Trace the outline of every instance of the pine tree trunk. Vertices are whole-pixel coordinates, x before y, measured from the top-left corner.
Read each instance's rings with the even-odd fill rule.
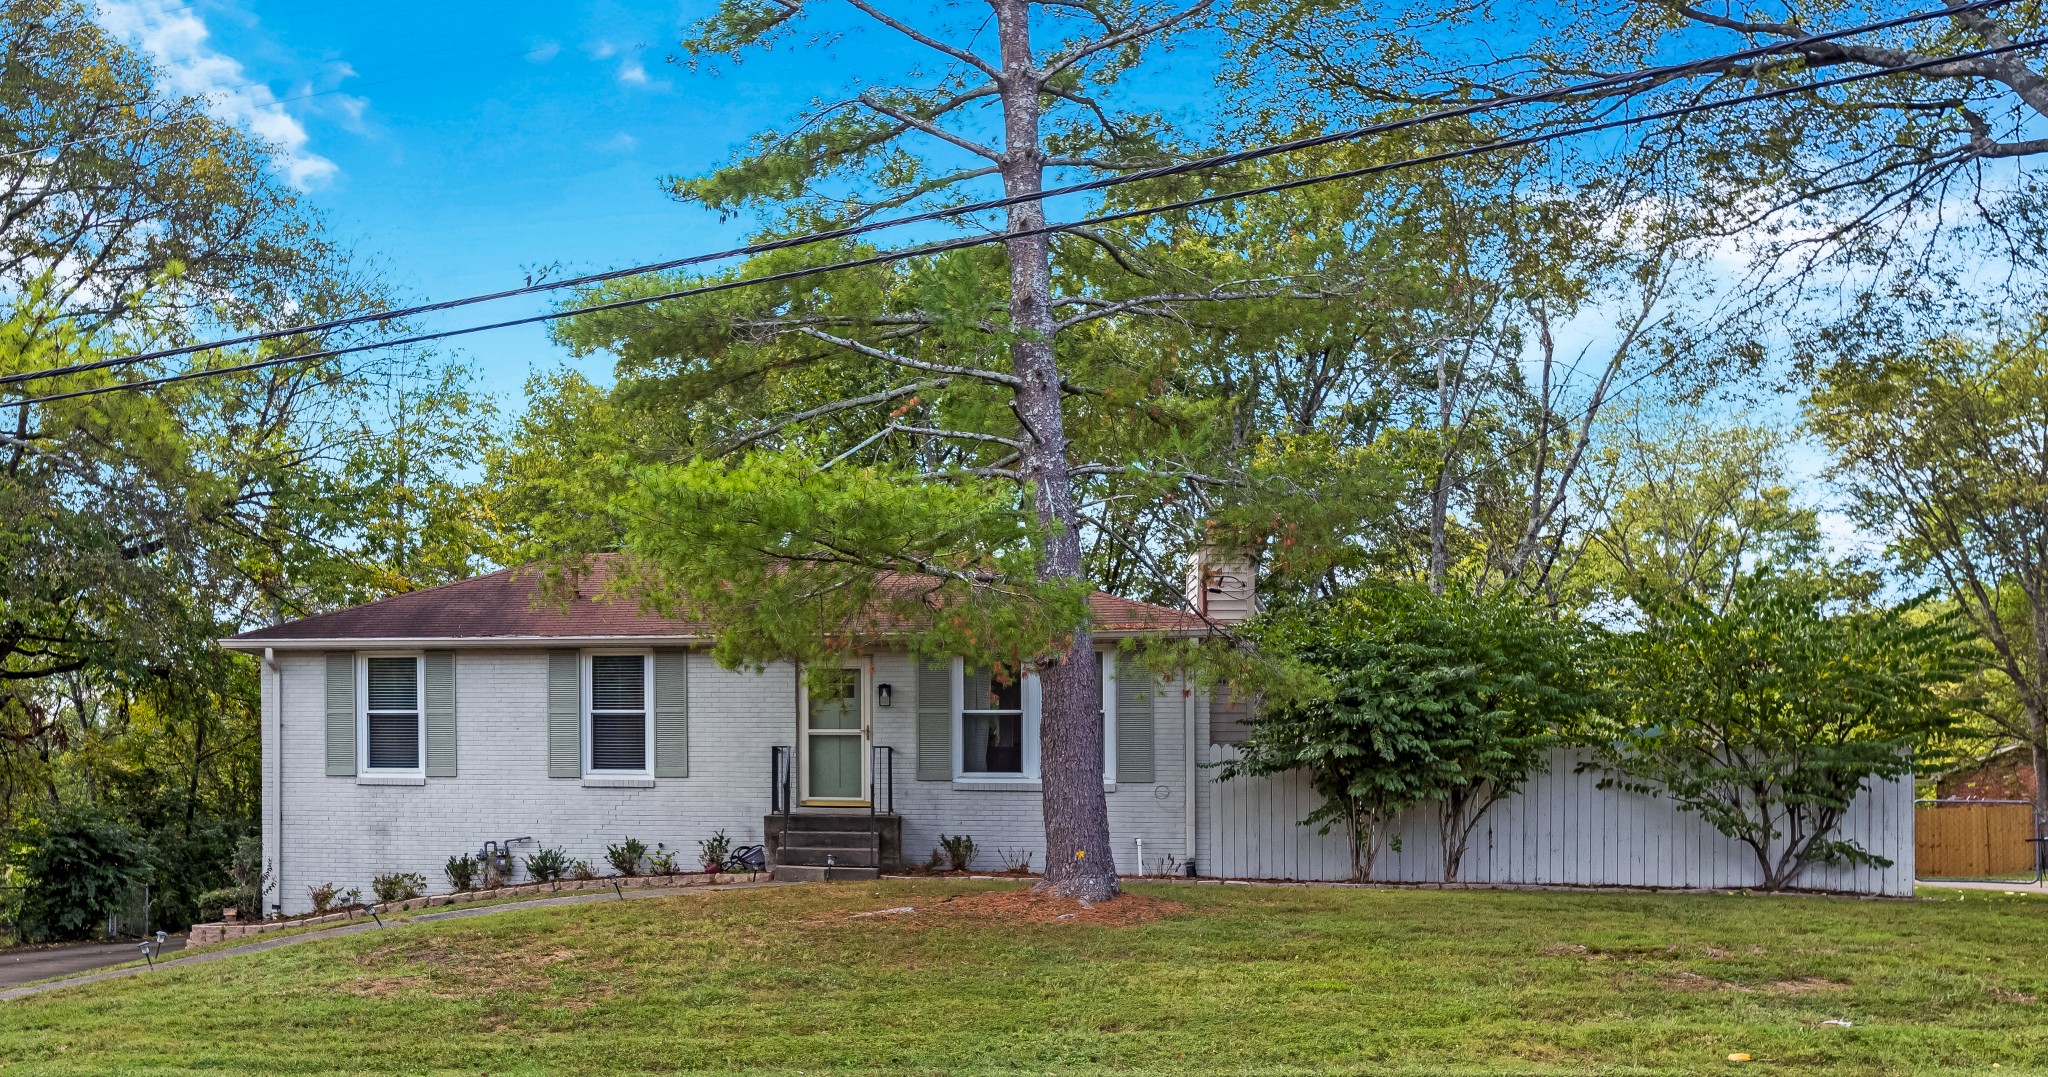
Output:
[[[1103,781],[1104,755],[1099,667],[1087,627],[1078,625],[1066,654],[1041,670],[1041,780],[1047,855],[1044,889],[1063,896],[1098,902],[1117,895],[1119,889],[1110,843]],[[1039,571],[1043,581],[1080,580],[1082,560],[1062,412],[1061,378],[1054,355],[1049,236],[1042,234],[1014,235],[1006,242],[1011,278],[1010,312],[1016,336],[1011,346],[1013,372],[1021,381],[1015,400],[1025,445],[1019,465],[1041,521],[1049,530]],[[1042,189],[1044,162],[1040,130],[1040,79],[1030,39],[1029,5],[1022,0],[992,0],[997,20],[1001,72],[998,82],[1004,121],[1004,150],[1000,168],[1007,196],[1033,194]],[[1043,227],[1044,211],[1038,202],[1023,202],[1008,208],[1008,228],[1013,234]]]

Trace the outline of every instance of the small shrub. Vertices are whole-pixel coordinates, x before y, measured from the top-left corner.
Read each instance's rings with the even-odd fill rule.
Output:
[[[934,847],[922,867],[923,871],[935,873],[943,870],[944,856],[940,849]]]
[[[560,848],[543,848],[524,858],[525,866],[531,878],[537,882],[555,882],[564,877],[570,869],[570,860],[565,850]]]
[[[570,877],[578,881],[588,881],[595,880],[598,876],[592,865],[586,860],[578,860],[570,867]]]
[[[1004,872],[1030,873],[1033,855],[1028,849],[1004,849],[997,852],[998,859]]]
[[[337,898],[344,895],[337,883],[328,882],[307,888],[314,915],[324,915],[337,907]]]
[[[379,903],[391,903],[407,900],[421,896],[425,893],[427,885],[425,877],[418,872],[380,874],[373,877],[372,890]]]
[[[197,913],[199,922],[217,922],[223,919],[224,909],[236,907],[239,918],[243,911],[237,904],[239,891],[233,887],[227,887],[202,892],[197,898]],[[249,918],[260,918],[258,915]]]
[[[953,871],[965,871],[969,869],[977,851],[976,843],[967,835],[949,836],[942,834],[939,842]]]
[[[629,837],[621,843],[607,846],[605,857],[608,863],[621,875],[634,876],[640,874],[641,864],[648,851],[644,843],[635,838]]]
[[[474,890],[479,868],[478,860],[468,853],[449,857],[444,867],[444,872],[453,890],[460,892]]]
[[[724,871],[731,858],[733,844],[722,828],[711,837],[700,841],[700,861],[705,872],[714,873]]]
[[[658,842],[655,851],[649,854],[646,859],[649,874],[666,876],[676,874],[678,870],[677,851],[667,850],[664,844]]]
[[[260,920],[265,918],[267,900],[278,884],[271,866],[265,863],[262,856],[261,837],[249,836],[237,843],[229,871],[237,897],[230,904],[238,910],[238,918],[245,920]]]

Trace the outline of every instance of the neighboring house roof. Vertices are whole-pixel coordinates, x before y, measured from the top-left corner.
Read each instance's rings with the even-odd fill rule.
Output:
[[[2035,795],[2036,782],[2030,752],[2021,751],[2021,745],[2006,745],[1984,759],[1952,768],[1936,777],[1936,797],[1943,800],[2032,801]]]
[[[331,644],[338,641],[465,641],[707,639],[717,634],[713,625],[699,620],[660,617],[629,597],[599,597],[610,579],[609,565],[601,559],[591,574],[579,583],[575,598],[567,604],[540,598],[541,573],[533,568],[505,570],[236,635],[222,642],[233,649],[256,649],[264,646]],[[1105,636],[1196,633],[1205,629],[1204,621],[1192,614],[1097,592],[1090,597],[1094,633]],[[896,577],[907,587],[916,583],[912,577]]]

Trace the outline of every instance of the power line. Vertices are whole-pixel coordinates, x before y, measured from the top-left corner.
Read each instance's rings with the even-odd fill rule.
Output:
[[[289,355],[225,367],[199,369],[166,376],[0,402],[0,406],[21,407],[119,391],[153,388],[198,379],[257,370],[288,363],[307,362],[383,348],[409,346],[467,335],[510,328],[879,265],[1015,239],[1193,209],[1254,196],[1368,176],[1686,116],[1734,106],[1787,97],[1971,59],[1980,59],[2048,45],[2048,36],[1997,47],[1935,57],[1899,67],[1868,71],[1711,102],[1703,102],[1535,134],[1491,141],[1464,148],[1150,206],[1128,209],[1075,221],[957,238],[816,266],[558,310],[494,322]],[[61,369],[13,375],[6,382],[53,376],[72,370]],[[112,363],[78,364],[78,370],[93,370]]]
[[[521,296],[554,291],[859,236],[886,229],[977,214],[1006,207],[1212,169],[1526,104],[1535,104],[1646,81],[1660,81],[1850,36],[2002,6],[2013,0],[1980,0],[1958,7],[1918,13],[1700,59],[1625,72],[1566,87],[1506,96],[1417,115],[1042,190],[756,243],[724,250],[435,302],[274,329],[62,367],[0,376],[0,385],[131,364],[283,338],[402,319]],[[385,342],[392,346],[441,338],[423,336]],[[1871,77],[1929,65],[1922,64],[1867,73]],[[530,322],[512,321],[487,327],[498,328]]]

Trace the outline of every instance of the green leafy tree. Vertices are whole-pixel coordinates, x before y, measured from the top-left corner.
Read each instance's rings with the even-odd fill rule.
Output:
[[[2048,320],[2004,331],[1997,322],[1980,333],[1946,335],[1914,345],[1846,354],[1822,367],[1806,402],[1806,420],[1837,460],[1836,475],[1853,493],[1862,523],[1890,536],[1892,552],[1908,572],[1937,579],[1980,638],[1983,665],[2006,683],[1981,712],[2010,738],[2031,748],[2038,788],[2035,810],[2038,823],[2048,827],[2048,694],[2048,352],[2040,341]]]
[[[1889,864],[1836,833],[1852,802],[1871,783],[1913,773],[1915,751],[1952,728],[1956,711],[1945,690],[1968,676],[1962,636],[1952,619],[1918,616],[1918,605],[1830,612],[1835,596],[1814,580],[1765,574],[1743,577],[1721,609],[1684,597],[1653,605],[1646,628],[1613,636],[1610,675],[1618,703],[1593,732],[1607,784],[1669,798],[1754,853],[1763,890],[1792,887],[1812,864]]]
[[[1827,573],[1815,509],[1799,503],[1783,462],[1785,437],[1772,429],[1746,425],[1715,427],[1696,414],[1685,413],[1651,420],[1631,415],[1606,445],[1588,481],[1602,488],[1588,499],[1605,507],[1589,529],[1590,551],[1577,565],[1573,588],[1596,602],[1614,603],[1648,596],[1681,597],[1723,607],[1740,579],[1765,566],[1780,574]]]
[[[109,913],[126,906],[132,888],[149,880],[144,851],[127,828],[90,809],[71,808],[32,823],[19,834],[9,851],[9,881],[19,888],[14,911],[16,933],[27,942],[85,938],[103,926]]]
[[[1274,612],[1252,630],[1260,646],[1323,677],[1325,686],[1307,697],[1276,701],[1256,718],[1239,756],[1221,767],[1224,779],[1304,770],[1323,802],[1303,824],[1344,825],[1350,838],[1355,880],[1366,881],[1386,840],[1385,830],[1405,811],[1424,802],[1437,806],[1445,882],[1455,881],[1472,833],[1489,809],[1540,771],[1550,749],[1564,742],[1596,700],[1579,662],[1584,630],[1574,622],[1554,620],[1515,597],[1454,591],[1433,593],[1424,583],[1366,585],[1330,602]]]
[[[149,61],[102,30],[89,6],[67,0],[0,0],[0,562],[0,834],[73,806],[91,805],[148,839],[167,918],[194,914],[199,893],[219,887],[233,842],[253,826],[257,797],[256,675],[250,659],[220,655],[212,642],[227,633],[470,573],[481,562],[469,537],[479,531],[461,477],[488,440],[490,413],[468,394],[465,371],[413,354],[287,365],[157,387],[29,404],[27,398],[107,388],[123,381],[289,356],[349,335],[295,338],[51,377],[32,374],[207,337],[376,308],[386,297],[331,244],[263,141],[209,116],[206,101],[167,90]]]

